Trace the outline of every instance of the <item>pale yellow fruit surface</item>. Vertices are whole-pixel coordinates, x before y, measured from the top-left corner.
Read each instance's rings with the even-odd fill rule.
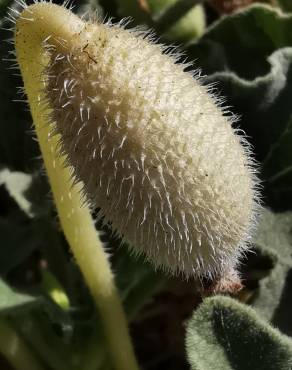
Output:
[[[56,126],[56,132],[61,134],[61,151],[68,156],[68,164],[73,166],[75,178],[84,182],[84,192],[93,206],[99,209],[98,216],[114,230],[128,244],[134,253],[142,253],[156,266],[172,273],[182,273],[187,276],[212,277],[219,276],[236,267],[240,256],[247,247],[257,208],[256,193],[257,182],[248,146],[232,127],[233,119],[218,104],[218,99],[211,95],[196,75],[184,71],[185,65],[175,63],[175,56],[169,55],[144,32],[126,30],[120,25],[84,22],[63,39],[60,43],[48,39],[44,47],[50,60],[45,88],[48,103],[52,109],[51,120]]]

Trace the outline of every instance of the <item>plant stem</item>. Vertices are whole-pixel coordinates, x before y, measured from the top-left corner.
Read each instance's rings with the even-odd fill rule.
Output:
[[[50,110],[45,101],[43,90],[45,82],[44,69],[49,62],[48,57],[43,48],[43,41],[50,36],[50,43],[55,43],[55,48],[62,48],[60,40],[66,40],[67,47],[74,39],[74,35],[82,29],[85,24],[78,17],[64,8],[50,3],[43,2],[27,7],[16,22],[15,42],[17,58],[21,71],[40,147],[51,186],[61,225],[68,242],[98,307],[103,324],[113,364],[117,370],[134,370],[138,369],[128,330],[125,316],[108,259],[96,231],[88,206],[84,205],[81,195],[82,184],[72,185],[72,181],[70,168],[64,166],[64,157],[58,156],[57,147],[59,137],[52,135],[52,124],[48,118]]]
[[[24,341],[12,327],[7,320],[2,317],[0,319],[0,351],[7,359],[16,370],[43,370],[43,367],[34,356]]]

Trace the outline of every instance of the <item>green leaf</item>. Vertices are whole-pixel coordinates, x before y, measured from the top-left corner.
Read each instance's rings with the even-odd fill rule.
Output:
[[[205,30],[206,26],[206,18],[204,8],[201,4],[195,5],[183,14],[180,18],[176,17],[174,22],[169,22],[170,18],[169,13],[167,13],[168,8],[162,17],[157,21],[156,29],[161,32],[161,28],[163,25],[163,20],[165,24],[164,31],[161,36],[169,41],[182,42],[186,43],[199,38]],[[173,13],[178,15],[178,9],[175,5],[182,2],[176,2],[175,4],[173,1]],[[190,3],[190,1],[185,1],[186,3]]]
[[[206,299],[194,314],[187,327],[186,345],[188,358],[192,370],[203,370],[207,369],[226,370],[230,370],[234,369],[239,370],[287,370],[291,368],[292,364],[292,341],[265,322],[250,308],[230,298],[218,296],[213,298]]]
[[[6,188],[9,194],[19,206],[28,216],[32,217],[33,214],[31,210],[31,205],[25,196],[25,193],[29,188],[32,182],[32,176],[21,172],[12,172],[8,169],[2,169],[0,172],[0,185],[5,185]]]
[[[42,285],[43,289],[47,292],[47,294],[59,307],[65,311],[69,309],[70,305],[69,299],[60,283],[53,274],[50,273],[50,271],[44,269],[43,271],[42,269]]]
[[[292,110],[289,103],[292,92],[292,70],[291,66],[292,54],[292,49],[286,46],[292,45],[292,36],[289,30],[292,26],[292,15],[285,17],[279,14],[276,10],[264,6],[256,5],[241,13],[229,17],[225,17],[213,25],[198,42],[189,48],[191,55],[197,59],[204,72],[211,74],[205,81],[212,83],[216,82],[223,95],[228,96],[228,103],[234,107],[234,111],[241,115],[240,126],[251,136],[256,148],[259,159],[263,160],[266,156],[272,145],[281,135],[285,129]]]
[[[33,176],[18,172],[12,172],[7,169],[0,170],[1,200],[0,231],[1,242],[0,245],[0,273],[5,274],[23,262],[27,258],[42,244],[41,221],[36,218],[32,218],[36,213],[33,206],[27,194],[33,184]]]
[[[46,174],[41,170],[39,169],[32,172],[30,176],[31,176],[31,181],[30,185],[25,192],[24,196],[31,206],[30,213],[36,218],[51,218],[51,214],[54,209],[54,205],[52,199],[48,195],[50,192],[50,188]]]
[[[247,255],[247,259],[243,260],[241,269],[244,285],[247,287],[240,293],[239,298],[251,304],[262,317],[270,321],[285,334],[292,335],[292,324],[289,318],[292,307],[292,299],[290,294],[292,287],[292,212],[274,213],[267,209],[263,209],[260,219],[253,241],[254,248]]]
[[[278,3],[283,10],[287,12],[292,12],[292,5],[291,0],[277,0]]]
[[[40,241],[37,227],[38,223],[36,222],[27,222],[19,212],[12,212],[11,217],[5,218],[0,217],[0,235],[1,239],[0,250],[0,273],[5,274],[13,268],[20,264],[23,261],[40,245]]]
[[[150,300],[154,293],[158,292],[165,283],[166,279],[162,274],[156,271],[146,262],[141,257],[139,258],[131,256],[124,246],[115,251],[114,255],[113,268],[116,274],[116,278],[117,282],[127,315],[131,319],[133,318],[142,306]]]
[[[232,107],[232,111],[240,115],[239,127],[246,132],[249,140],[255,148],[257,159],[262,162],[266,160],[262,177],[269,184],[265,192],[271,205],[277,209],[287,209],[292,202],[291,175],[289,171],[291,157],[288,146],[290,135],[290,119],[292,112],[290,101],[292,94],[292,35],[290,31],[292,27],[292,14],[283,14],[278,9],[263,5],[256,4],[239,13],[221,18],[211,26],[198,42],[191,45],[188,49],[189,56],[196,59],[203,71],[210,75],[205,79],[205,83],[215,83],[221,95],[226,96],[227,105]],[[282,176],[280,182],[273,181],[278,175]]]
[[[74,5],[76,6],[75,13],[76,11],[78,15],[83,16],[87,13],[88,15],[94,12],[96,12],[98,19],[103,19],[105,15],[104,12],[103,8],[101,5],[99,0],[80,0],[75,4]]]
[[[19,310],[23,311],[25,309],[30,309],[40,303],[38,298],[25,294],[17,292],[11,288],[0,278],[0,313],[10,313]]]
[[[143,1],[137,0],[118,0],[117,3],[118,7],[118,11],[121,17],[125,17],[132,16],[135,24],[143,23],[155,28],[158,34],[159,34],[165,39],[178,42],[187,42],[200,36],[204,31],[206,22],[204,8],[195,0],[147,0]]]
[[[223,90],[225,95],[229,96],[228,102],[234,106],[236,111],[242,115],[240,126],[252,137],[252,141],[255,145],[258,156],[261,160],[265,159],[272,145],[279,139],[286,128],[288,119],[290,118],[291,110],[289,102],[292,91],[292,48],[286,48],[278,50],[268,58],[270,69],[268,73],[250,81],[241,78],[233,72],[219,72],[214,74],[207,79],[208,82],[220,81],[220,86]]]
[[[1,334],[0,339],[0,350],[1,354],[5,356],[11,366],[8,366],[9,369],[13,369],[32,370],[44,370],[44,368],[37,357],[35,357],[33,353],[27,344],[10,323],[9,320],[0,317],[0,330]],[[7,368],[4,363],[4,367]],[[1,360],[1,365],[3,363]],[[3,368],[3,365],[0,367]]]
[[[45,361],[52,364],[63,363],[63,365],[55,365],[51,368],[58,369],[64,369],[64,362],[68,360],[68,353],[66,358],[65,351],[69,351],[68,343],[72,336],[73,322],[71,316],[52,301],[43,295],[35,297],[27,294],[17,292],[1,279],[0,281],[0,313],[7,316],[8,315],[15,324],[26,339]]]
[[[278,140],[271,148],[264,162],[262,171],[264,176],[267,181],[267,189],[270,193],[270,197],[273,197],[277,203],[277,199],[283,195],[283,194],[292,193],[292,152],[291,148],[292,138],[292,114],[289,120],[285,129],[282,133]]]
[[[7,14],[8,6],[10,6],[13,2],[13,0],[0,0],[0,20]]]
[[[70,352],[70,346],[66,342],[54,328],[50,321],[44,316],[43,312],[39,309],[28,313],[24,312],[16,316],[15,315],[11,317],[20,334],[26,341],[38,356],[42,359],[44,363],[48,364],[49,368],[54,370],[75,369],[75,367],[68,365],[71,359]]]
[[[257,258],[257,262],[250,266],[245,273],[245,277],[249,275],[246,285],[250,285],[257,286],[256,291],[252,298],[251,303],[256,310],[265,318],[272,321],[272,323],[286,333],[292,334],[292,325],[289,320],[282,320],[288,316],[286,312],[292,310],[292,300],[287,298],[287,290],[291,285],[292,253],[292,236],[291,232],[292,226],[292,212],[288,212],[276,214],[267,209],[263,209],[261,217],[253,242],[256,248]],[[266,275],[257,279],[257,273],[263,263],[268,267]]]
[[[291,232],[292,228],[292,212],[274,213],[268,209],[262,209],[260,217],[260,221],[258,225],[256,233],[253,241],[257,247],[264,251],[267,251],[271,253],[276,254],[279,261],[284,264],[292,265],[292,236]]]
[[[269,67],[266,58],[278,49],[292,45],[292,35],[290,31],[292,23],[292,15],[286,15],[282,13],[276,8],[261,4],[255,4],[238,13],[220,18],[218,21],[214,22],[199,40],[188,47],[189,56],[197,60],[207,73],[210,74],[221,71],[232,71],[240,77],[244,79],[252,80],[258,76],[262,76],[269,72]],[[216,57],[214,50],[221,51]]]
[[[277,51],[268,58],[271,68],[269,73],[250,81],[242,79],[232,72],[219,72],[214,74],[207,79],[208,82],[220,81],[220,87],[228,98],[228,103],[234,107],[233,110],[241,115],[240,126],[246,133],[249,139],[255,148],[258,160],[263,161],[268,158],[261,175],[263,179],[267,181],[268,186],[266,191],[272,206],[285,208],[292,199],[291,183],[289,173],[284,172],[285,176],[281,178],[282,182],[272,182],[271,178],[282,170],[286,171],[289,166],[289,161],[290,157],[287,145],[279,150],[275,145],[280,140],[280,145],[285,143],[290,134],[288,126],[289,120],[292,112],[290,103],[290,98],[292,94],[292,48],[284,48]],[[282,193],[277,192],[281,186]]]
[[[53,235],[58,232],[55,227],[54,234],[44,216],[48,217],[53,204],[47,200],[48,186],[43,186],[43,182],[47,185],[45,176],[40,176],[40,172],[33,175],[26,174],[18,171],[12,171],[3,167],[0,171],[1,201],[0,230],[1,243],[0,246],[0,273],[5,274],[18,265],[31,255],[33,251],[53,239]],[[46,239],[43,235],[49,235]],[[49,232],[46,231],[50,228]]]

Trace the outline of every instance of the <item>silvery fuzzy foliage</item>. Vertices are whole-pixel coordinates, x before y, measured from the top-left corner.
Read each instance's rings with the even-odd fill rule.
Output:
[[[282,334],[268,323],[258,316],[254,310],[247,306],[240,303],[234,299],[221,296],[217,296],[205,300],[194,313],[187,326],[186,343],[186,349],[189,362],[192,370],[208,369],[229,370],[237,369],[240,370],[287,370],[291,369],[292,363],[292,342],[290,338]]]
[[[61,151],[67,155],[69,165],[73,165],[75,181],[84,181],[84,192],[92,204],[100,208],[99,216],[106,223],[110,223],[119,236],[131,246],[134,253],[144,253],[155,265],[173,273],[183,272],[186,276],[213,277],[226,274],[236,266],[239,257],[248,245],[257,207],[257,181],[248,145],[232,126],[233,119],[226,110],[219,108],[220,100],[213,95],[201,84],[196,72],[192,74],[184,71],[189,65],[176,63],[179,56],[154,43],[152,34],[139,30],[125,30],[121,24],[116,25],[88,22],[78,34],[74,34],[71,40],[62,40],[62,47],[46,45],[51,61],[47,71],[48,81],[45,92],[52,111],[51,119],[61,137]]]

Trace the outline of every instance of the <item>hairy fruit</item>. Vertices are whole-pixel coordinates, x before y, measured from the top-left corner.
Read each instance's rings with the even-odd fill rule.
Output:
[[[55,40],[53,35],[44,35],[44,48],[50,61],[45,76],[45,92],[48,104],[51,108],[51,120],[56,133],[60,135],[60,153],[67,155],[67,164],[72,166],[75,181],[82,181],[84,194],[93,206],[100,209],[98,215],[105,223],[110,223],[113,229],[130,247],[134,253],[142,253],[157,266],[173,273],[210,278],[221,277],[233,272],[243,251],[247,249],[257,207],[257,182],[248,144],[232,127],[233,118],[223,109],[219,107],[219,99],[214,96],[202,85],[197,73],[185,72],[187,65],[177,63],[177,55],[153,41],[153,37],[140,29],[126,30],[121,24],[82,22],[76,17],[76,27],[72,27],[72,35],[65,34],[63,39]],[[72,14],[68,11],[68,19],[73,22]]]

